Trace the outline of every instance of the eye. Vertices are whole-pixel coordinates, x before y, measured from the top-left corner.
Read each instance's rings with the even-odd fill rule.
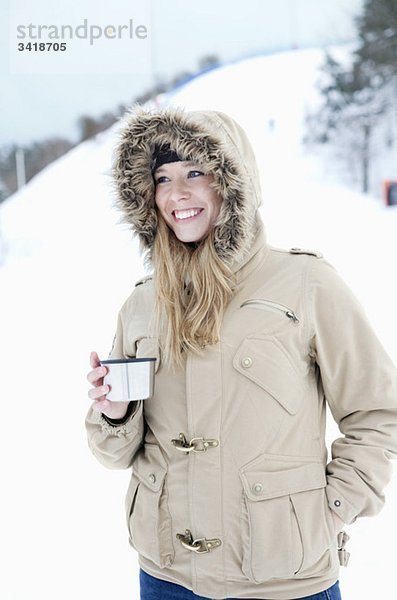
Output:
[[[161,176],[154,180],[156,185],[159,184],[164,183],[170,180],[165,176]]]
[[[204,173],[198,170],[192,170],[188,172],[188,178],[194,178],[199,176],[204,175]]]

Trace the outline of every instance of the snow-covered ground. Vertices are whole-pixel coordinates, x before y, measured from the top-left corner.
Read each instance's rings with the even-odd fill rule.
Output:
[[[139,598],[137,557],[128,545],[123,508],[129,473],[107,471],[96,462],[87,449],[83,418],[89,406],[86,377],[90,349],[105,357],[111,345],[118,310],[136,281],[144,273],[137,246],[126,226],[117,225],[119,215],[113,210],[109,171],[117,126],[82,144],[41,172],[20,192],[1,206],[0,225],[3,237],[3,262],[0,269],[1,395],[3,399],[1,445],[3,483],[0,516],[1,561],[0,596],[3,600],[67,600],[71,598],[132,600]],[[379,200],[355,193],[338,183],[338,168],[318,155],[309,154],[302,144],[304,114],[316,100],[314,83],[322,55],[320,51],[298,51],[244,61],[213,71],[178,90],[168,102],[193,109],[218,109],[233,115],[248,132],[256,149],[261,172],[264,202],[262,212],[270,244],[288,248],[293,246],[320,249],[347,281],[364,306],[375,329],[393,359],[397,362],[397,291],[393,274],[397,255],[397,210],[384,207]],[[394,590],[394,555],[392,542],[397,526],[397,483],[395,475],[387,490],[387,505],[376,519],[363,519],[348,527],[351,562],[340,574],[344,599],[391,598]],[[330,424],[329,439],[338,432]]]

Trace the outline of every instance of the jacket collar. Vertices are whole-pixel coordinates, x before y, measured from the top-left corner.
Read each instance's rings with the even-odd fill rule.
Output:
[[[244,281],[261,265],[268,255],[269,249],[266,238],[263,222],[258,214],[257,221],[257,231],[252,246],[244,259],[238,263],[236,263],[231,267],[236,277],[236,287],[240,288]]]

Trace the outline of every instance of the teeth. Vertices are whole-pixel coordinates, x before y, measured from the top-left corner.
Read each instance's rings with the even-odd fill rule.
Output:
[[[189,209],[187,210],[175,210],[174,213],[176,218],[179,219],[186,219],[197,215],[200,211],[200,209]]]

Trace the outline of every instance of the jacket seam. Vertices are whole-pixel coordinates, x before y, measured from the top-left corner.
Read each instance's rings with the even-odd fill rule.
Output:
[[[312,326],[311,328],[312,334],[309,338],[310,349],[314,352],[314,357],[317,364],[317,351],[315,345],[311,344],[311,340],[316,338],[316,330],[314,320],[314,307],[313,309],[314,298],[313,279],[314,271],[317,265],[317,261],[313,261],[311,272],[312,280],[312,289],[310,294],[310,305]],[[326,394],[324,389],[324,393],[326,401],[332,409],[333,415],[338,416],[338,420],[334,419],[339,428],[340,421],[338,408],[336,403],[329,389]],[[321,368],[319,364],[320,369]]]
[[[321,370],[321,368],[317,360],[317,354],[316,345],[314,341],[317,333],[316,330],[314,316],[314,309],[313,305],[314,301],[314,287],[313,283],[314,277],[314,271],[317,265],[315,259],[312,264],[312,268],[310,269],[311,281],[311,290],[309,290],[309,297],[310,295],[308,306],[309,306],[310,314],[311,326],[309,336],[309,344],[311,356],[315,359],[315,361],[319,366]],[[335,403],[332,397],[328,390],[326,394],[324,389],[324,393],[326,401],[333,409],[335,414],[337,414],[337,408]],[[339,420],[336,422],[339,429]],[[313,356],[312,351],[314,354]]]
[[[302,281],[302,290],[303,310],[304,314],[303,327],[303,334],[304,342],[308,341],[307,342],[308,346],[310,343],[310,328],[311,320],[310,309],[310,296],[309,292],[310,282],[310,275],[312,266],[312,262],[308,256],[307,261],[306,268],[303,274]]]
[[[317,257],[307,256],[307,263],[303,278],[303,294],[304,310],[303,336],[304,340],[303,345],[303,352],[305,356],[308,355],[309,359],[313,361],[312,349],[313,350],[311,341],[314,328],[314,318],[311,309],[311,305],[313,294],[310,289],[311,277]],[[319,452],[321,452],[321,445],[319,429],[320,425],[320,414],[319,401],[316,390],[308,381],[307,386],[308,393],[315,409],[311,417],[312,421],[312,439],[316,444]]]
[[[187,426],[189,437],[194,437],[196,434],[194,428],[193,404],[191,400],[192,391],[191,388],[191,383],[192,361],[194,357],[188,351],[186,354],[186,378],[185,382],[186,388],[186,399],[187,421]],[[193,486],[195,467],[195,458],[194,454],[192,456],[188,455],[188,501],[189,527],[192,531],[194,536],[196,535],[196,523],[193,500],[194,494]],[[192,581],[192,586],[194,593],[196,593],[198,584],[198,578],[196,566],[196,558],[194,553],[191,553],[190,562]]]
[[[314,316],[313,303],[314,302],[313,295],[314,297],[313,288],[314,270],[316,265],[315,261],[308,260],[307,281],[307,286],[308,296],[307,309],[308,321],[307,325],[308,329],[308,336],[309,352],[314,351],[315,357],[317,353],[312,343],[312,340],[315,336]]]
[[[222,351],[222,343],[220,340],[219,344],[221,360],[220,362],[221,392],[221,405],[220,424],[219,439],[220,443],[219,445],[220,453],[219,451],[220,472],[222,476],[220,495],[221,518],[223,543],[222,552],[222,564],[224,587],[224,593],[225,597],[228,597],[228,590],[226,572],[226,548],[225,531],[224,512],[223,508],[224,504],[223,481],[223,440],[221,434],[223,427],[223,415],[225,391],[224,386],[225,386],[224,367],[224,354]]]

